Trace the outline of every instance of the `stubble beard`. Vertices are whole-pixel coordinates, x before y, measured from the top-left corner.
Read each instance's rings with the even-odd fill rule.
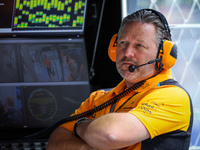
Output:
[[[128,69],[128,67],[126,68],[121,64],[123,64],[122,62],[124,61],[118,61],[120,62],[116,63],[116,67],[119,73],[122,77],[124,79],[128,82],[132,84],[135,84],[150,77],[151,76],[153,76],[154,72],[153,66],[154,68],[155,64],[151,64],[143,66],[140,67],[135,69],[134,72],[130,72]]]

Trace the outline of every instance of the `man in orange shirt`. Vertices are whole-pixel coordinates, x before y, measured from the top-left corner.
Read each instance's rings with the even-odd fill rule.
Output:
[[[192,125],[192,120],[193,114],[191,100],[189,95],[172,77],[170,68],[175,64],[177,56],[177,48],[175,43],[171,41],[171,36],[168,24],[164,16],[160,13],[154,10],[144,9],[136,12],[124,18],[119,31],[118,35],[111,40],[109,54],[110,58],[116,62],[116,66],[118,71],[124,80],[111,90],[106,92],[102,90],[93,92],[87,100],[83,102],[79,108],[71,116],[80,114],[94,108],[94,113],[80,118],[70,122],[65,123],[58,127],[52,134],[48,142],[47,150],[57,149],[70,150],[148,150],[188,150],[190,144],[190,140]],[[112,99],[117,99],[114,103]],[[100,107],[95,107],[100,105]]]

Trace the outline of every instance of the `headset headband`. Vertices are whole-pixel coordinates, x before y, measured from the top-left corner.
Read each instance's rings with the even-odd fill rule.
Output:
[[[171,41],[171,32],[167,21],[164,15],[161,13],[153,9],[142,9],[135,12],[138,12],[144,10],[151,11],[157,15],[159,17],[165,28],[167,33],[169,34],[170,38]]]

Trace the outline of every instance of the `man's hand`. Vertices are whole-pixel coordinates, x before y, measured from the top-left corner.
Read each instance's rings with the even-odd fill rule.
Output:
[[[97,150],[91,147],[84,141],[80,138],[76,137],[76,136],[66,129],[62,127],[58,127],[51,135],[49,141],[48,140],[47,150]]]

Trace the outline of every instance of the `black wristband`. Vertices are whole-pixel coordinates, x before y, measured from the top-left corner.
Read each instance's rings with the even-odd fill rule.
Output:
[[[80,138],[81,137],[77,134],[76,130],[77,126],[87,120],[90,120],[87,118],[81,118],[75,122],[74,129],[73,131],[74,135]]]

